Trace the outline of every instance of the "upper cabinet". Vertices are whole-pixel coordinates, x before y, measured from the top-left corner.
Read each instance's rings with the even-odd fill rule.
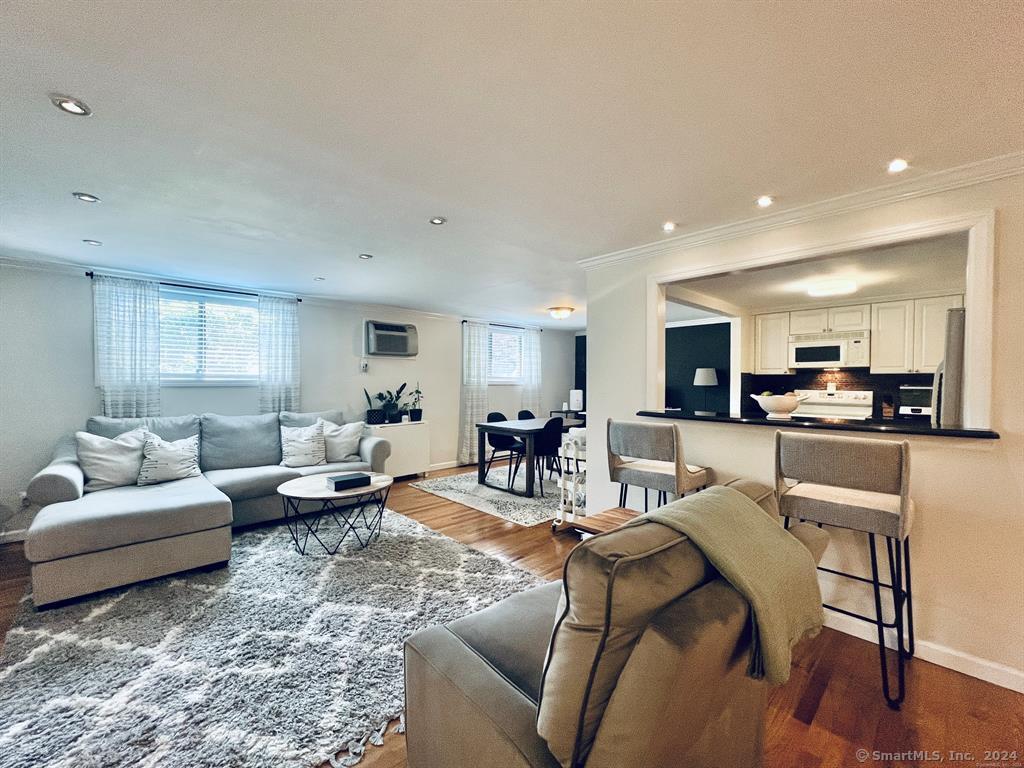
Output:
[[[788,339],[790,332],[791,313],[783,312],[755,316],[755,374],[790,374],[788,367]]]
[[[958,295],[889,302],[873,305],[871,331],[871,373],[933,373],[944,355],[946,323],[946,310],[963,306],[963,297]]]
[[[794,335],[849,331],[866,330],[871,327],[871,304],[794,311],[790,313],[790,333]]]

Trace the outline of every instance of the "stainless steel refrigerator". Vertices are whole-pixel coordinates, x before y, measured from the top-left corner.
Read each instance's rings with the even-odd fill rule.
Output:
[[[934,376],[932,395],[932,425],[940,427],[962,427],[963,417],[964,342],[965,328],[965,308],[952,308],[947,311],[944,359],[939,364]]]

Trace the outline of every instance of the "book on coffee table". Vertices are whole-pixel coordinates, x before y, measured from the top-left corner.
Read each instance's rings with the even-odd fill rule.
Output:
[[[362,472],[350,472],[341,474],[328,476],[326,479],[327,487],[334,491],[340,491],[359,487],[371,485],[371,478],[369,474]]]

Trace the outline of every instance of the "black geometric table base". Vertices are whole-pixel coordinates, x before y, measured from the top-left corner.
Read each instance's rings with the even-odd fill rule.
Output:
[[[343,499],[344,504],[338,504],[333,500],[312,500],[282,496],[285,521],[297,551],[304,556],[310,537],[314,538],[327,554],[334,555],[350,532],[355,536],[361,548],[368,546],[374,538],[380,535],[382,520],[390,486]],[[320,537],[330,525],[321,526],[324,520],[331,518],[342,533],[332,548]],[[319,508],[302,510],[300,506],[304,503],[308,505],[319,505]]]

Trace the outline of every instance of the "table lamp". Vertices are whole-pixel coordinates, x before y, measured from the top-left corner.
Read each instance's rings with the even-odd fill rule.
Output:
[[[706,388],[718,385],[717,373],[715,368],[696,368],[694,378],[693,385]],[[704,389],[704,410],[695,410],[695,415],[704,415],[706,416],[715,415],[715,412],[707,411],[707,389]]]

